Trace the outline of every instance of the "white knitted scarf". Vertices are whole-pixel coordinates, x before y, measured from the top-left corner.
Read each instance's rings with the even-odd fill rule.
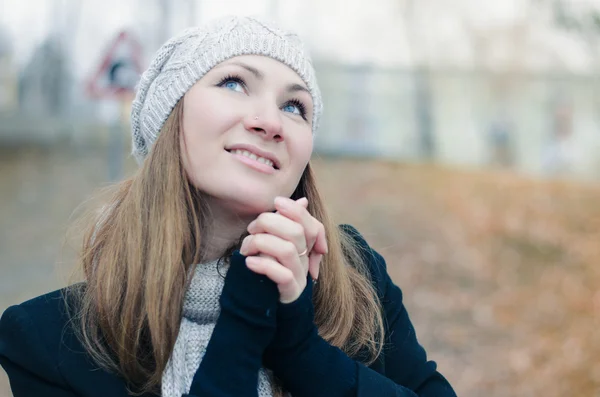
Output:
[[[194,275],[184,299],[183,314],[179,333],[172,354],[162,375],[162,397],[180,397],[184,394],[189,392],[194,375],[198,369],[207,347],[220,312],[219,300],[224,284],[224,279],[229,265],[215,262],[197,265]],[[258,375],[258,397],[273,397],[270,371],[261,368]]]

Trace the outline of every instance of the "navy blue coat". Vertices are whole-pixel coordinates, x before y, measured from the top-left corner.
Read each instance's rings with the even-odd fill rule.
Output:
[[[415,332],[402,301],[402,291],[390,280],[384,259],[372,249],[352,226],[342,225],[343,230],[352,235],[360,246],[370,268],[374,284],[382,303],[387,337],[383,352],[375,362],[368,367],[352,359],[320,338],[312,322],[311,283],[298,301],[284,307],[277,303],[278,293],[275,285],[267,279],[248,270],[246,266],[234,266],[245,261],[239,252],[234,253],[221,300],[222,310],[205,355],[192,384],[189,396],[256,396],[257,372],[261,365],[271,367],[294,397],[341,396],[451,397],[456,395],[446,379],[437,371],[435,362],[427,360],[426,352],[418,342]],[[129,395],[124,380],[119,376],[98,368],[91,360],[69,327],[62,294],[62,289],[7,308],[0,320],[0,363],[7,373],[15,397],[124,397]],[[249,300],[231,298],[233,289],[237,295],[241,287],[253,299]],[[278,342],[276,329],[286,330],[286,335]],[[262,358],[261,353],[261,343],[267,350]],[[294,357],[286,362],[282,357]]]

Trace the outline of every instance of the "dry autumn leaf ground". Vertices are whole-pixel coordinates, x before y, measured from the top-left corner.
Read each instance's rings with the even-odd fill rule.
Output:
[[[355,224],[385,257],[392,277],[403,289],[407,306],[422,342],[461,396],[475,397],[536,396],[572,396],[591,397],[600,396],[600,247],[600,186],[534,180],[510,173],[453,170],[430,166],[347,160],[320,160],[318,164],[320,179],[338,219]]]

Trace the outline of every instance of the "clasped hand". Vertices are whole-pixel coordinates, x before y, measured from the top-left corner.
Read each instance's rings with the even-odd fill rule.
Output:
[[[256,273],[264,275],[276,283],[280,294],[280,303],[290,303],[296,301],[306,286],[308,273],[316,281],[319,275],[319,268],[322,257],[328,250],[324,226],[307,211],[308,201],[305,197],[295,201],[285,197],[277,197],[274,202],[277,212],[264,212],[248,225],[247,231],[251,234],[244,239],[239,252],[246,257],[246,264],[248,268]]]

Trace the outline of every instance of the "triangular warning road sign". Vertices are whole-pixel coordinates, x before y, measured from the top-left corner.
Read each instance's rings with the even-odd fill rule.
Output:
[[[87,84],[87,94],[94,98],[113,98],[118,99],[131,96],[142,72],[141,61],[141,44],[129,33],[123,30],[112,42],[95,73]]]

